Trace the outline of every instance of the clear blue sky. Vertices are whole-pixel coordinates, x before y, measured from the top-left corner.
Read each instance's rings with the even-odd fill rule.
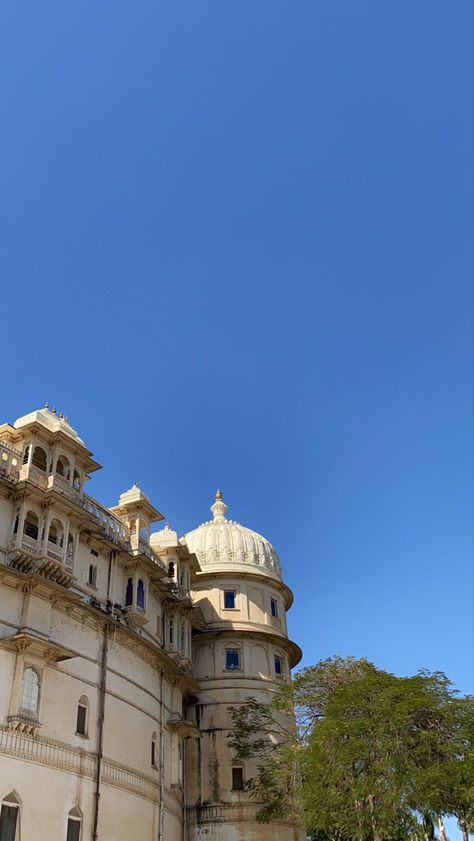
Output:
[[[181,533],[206,519],[216,486],[223,488],[230,516],[264,533],[275,543],[295,597],[289,627],[309,663],[334,653],[362,655],[402,675],[423,667],[445,670],[464,692],[472,689],[473,655],[472,238],[472,1],[309,0],[236,3],[232,0],[155,0],[69,3],[8,0],[2,5],[0,35],[2,355],[1,419],[10,421],[47,401],[64,411],[105,468],[91,482],[88,491],[110,505],[136,479]]]

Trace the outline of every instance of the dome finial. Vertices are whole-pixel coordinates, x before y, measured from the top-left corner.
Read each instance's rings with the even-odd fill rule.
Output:
[[[227,510],[227,506],[224,502],[222,498],[222,492],[218,489],[215,496],[215,501],[210,509],[214,517],[214,521],[221,522],[225,521],[225,514]]]

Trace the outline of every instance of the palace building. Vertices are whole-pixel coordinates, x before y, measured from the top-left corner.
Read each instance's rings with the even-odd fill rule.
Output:
[[[288,823],[258,824],[256,816],[259,806],[245,789],[245,782],[256,770],[252,763],[236,763],[226,741],[231,723],[229,708],[251,695],[263,701],[287,678],[302,652],[287,636],[286,613],[292,602],[292,591],[283,583],[279,559],[272,545],[258,533],[226,518],[227,507],[219,491],[211,507],[212,519],[179,538],[169,525],[159,526],[164,517],[137,485],[120,495],[117,505],[108,509],[84,491],[88,478],[101,467],[65,417],[45,408],[0,426],[0,841],[250,841],[302,841],[301,829]]]

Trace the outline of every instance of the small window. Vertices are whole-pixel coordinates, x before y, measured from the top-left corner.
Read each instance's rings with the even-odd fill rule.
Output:
[[[174,639],[174,621],[172,617],[168,619],[168,641],[169,645],[173,645]]]
[[[27,445],[24,451],[22,462],[23,465],[27,464],[29,455],[30,447],[31,446]]]
[[[72,817],[69,817],[68,820],[66,841],[80,841],[81,825],[80,819]]]
[[[235,591],[227,590],[224,593],[224,609],[235,609]]]
[[[151,765],[155,768],[157,764],[156,749],[157,735],[155,731],[152,735],[151,746]]]
[[[125,606],[127,607],[132,605],[133,603],[133,579],[130,577],[127,582],[126,592],[125,599]]]
[[[238,649],[226,649],[226,657],[225,666],[226,670],[236,670],[240,669],[240,653]]]
[[[17,805],[6,803],[2,803],[0,815],[0,841],[15,841],[17,828],[19,810]]]
[[[278,618],[278,604],[276,600],[272,598],[271,601],[271,616],[276,618],[277,616]]]
[[[243,767],[232,767],[232,790],[242,791],[244,788],[244,784]]]
[[[274,664],[275,672],[278,676],[282,674],[282,662],[281,657],[275,655],[274,660]]]
[[[99,555],[98,551],[94,550],[95,549],[91,549],[90,552],[93,556],[98,557]]]
[[[144,611],[145,607],[145,594],[144,585],[143,581],[139,578],[137,588],[137,606]]]
[[[19,703],[20,711],[30,713],[36,715],[38,711],[40,684],[40,679],[38,674],[35,669],[31,667],[26,667],[23,673],[20,694],[20,701]]]
[[[174,568],[175,570],[174,564],[173,562],[169,562],[168,567],[168,577],[170,578],[174,578]]]
[[[79,700],[77,711],[76,730],[77,735],[87,736],[87,721],[88,703],[87,698],[83,697]]]
[[[88,581],[89,585],[94,587],[96,586],[97,574],[97,566],[93,564],[90,564],[89,567]]]

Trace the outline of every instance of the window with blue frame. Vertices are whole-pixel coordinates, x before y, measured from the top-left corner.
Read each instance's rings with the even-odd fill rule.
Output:
[[[240,670],[240,651],[237,649],[226,649],[226,655],[225,666],[226,670]]]
[[[231,590],[225,590],[224,593],[224,609],[235,609],[235,591]]]

